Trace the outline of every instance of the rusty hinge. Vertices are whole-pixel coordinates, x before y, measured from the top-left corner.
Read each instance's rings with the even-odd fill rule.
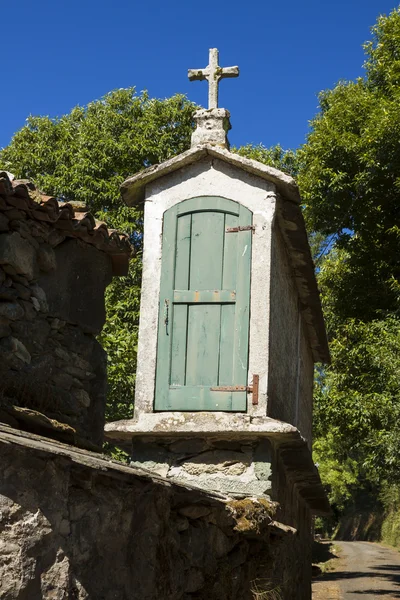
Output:
[[[225,229],[226,233],[239,232],[243,231],[247,231],[251,230],[254,234],[255,228],[255,226],[249,225],[248,226],[228,227]]]
[[[241,385],[231,386],[226,386],[210,387],[211,391],[232,392],[238,392],[245,391],[251,393],[253,397],[252,402],[253,405],[258,405],[259,391],[259,375],[253,375],[252,385],[248,386]]]
[[[254,405],[258,405],[259,393],[259,375],[253,375],[252,390],[252,404]]]

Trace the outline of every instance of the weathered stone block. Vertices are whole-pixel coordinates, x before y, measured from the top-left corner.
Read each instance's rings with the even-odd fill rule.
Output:
[[[47,272],[54,271],[57,265],[56,260],[55,254],[53,248],[48,244],[41,244],[37,252],[37,258],[39,267],[42,271]]]
[[[190,440],[185,439],[183,440],[178,440],[174,442],[169,446],[169,450],[174,453],[181,454],[191,454],[191,453],[195,454],[199,453],[208,449],[209,447],[207,443],[204,439],[199,438],[195,438]]]
[[[70,375],[64,372],[59,372],[53,375],[52,380],[56,386],[69,390],[73,387],[82,388],[82,383],[78,380]]]
[[[83,407],[87,408],[89,407],[91,403],[91,399],[89,395],[85,390],[81,389],[75,389],[77,390],[72,390],[72,392],[74,396]]]
[[[23,310],[23,314],[27,320],[32,320],[36,318],[37,314],[37,309],[36,311],[33,304],[31,301],[21,300],[20,299],[19,303]],[[20,318],[22,317],[17,317]]]
[[[50,327],[46,320],[38,318],[32,321],[18,321],[12,322],[11,326],[15,336],[22,341],[30,353],[37,353],[41,351],[45,348],[50,331]]]
[[[267,440],[260,441],[255,450],[254,461],[254,471],[258,480],[267,481],[270,479],[272,472],[271,468],[272,458],[272,451],[270,442]]]
[[[10,276],[13,282],[15,282],[25,286],[26,287],[30,286],[29,285],[29,282],[26,277],[15,273]]]
[[[43,312],[48,312],[49,309],[45,291],[38,285],[36,284],[31,286],[32,294],[32,301],[35,307],[35,298],[38,302],[39,306],[39,310]]]
[[[239,452],[219,450],[205,451],[199,455],[192,458],[188,458],[182,465],[182,469],[191,475],[195,475],[217,473],[224,473],[228,475],[241,475],[251,465],[251,457]]]
[[[2,234],[0,236],[0,264],[12,266],[16,273],[26,277],[30,280],[34,278],[36,267],[36,254],[35,250],[31,244],[20,236],[17,232]]]
[[[73,365],[65,365],[63,370],[70,375],[76,378],[85,380],[90,378],[93,377],[92,373],[88,371],[85,371]]]
[[[32,296],[31,298],[31,302],[33,307],[36,312],[40,312],[41,308],[41,305],[39,301],[36,297]]]
[[[19,359],[26,364],[30,364],[31,360],[31,356],[30,354],[22,342],[20,342],[17,338],[10,336],[11,337],[4,338],[0,340],[0,348],[2,351],[9,352],[15,355]]]
[[[5,301],[13,302],[14,301],[18,298],[18,294],[17,290],[11,287],[7,287],[4,285],[0,286],[0,300]]]
[[[12,220],[9,225],[11,229],[16,231],[25,239],[37,250],[39,247],[39,242],[31,235],[31,231],[29,226],[29,222],[27,222],[20,220]]]
[[[8,231],[9,227],[9,221],[7,217],[2,213],[0,215],[0,232],[4,232]]]
[[[63,328],[66,324],[66,322],[61,320],[57,318],[51,320],[51,328],[55,330],[58,330]]]
[[[29,383],[30,388],[36,391],[38,384],[47,384],[52,375],[54,368],[54,359],[51,355],[47,354],[33,357],[29,366],[24,367],[24,375]],[[59,410],[63,410],[61,406]]]
[[[0,302],[0,316],[5,317],[11,320],[15,320],[20,319],[24,316],[24,311],[20,305],[16,303],[4,302]]]
[[[24,300],[29,300],[31,296],[31,289],[19,283],[15,282],[14,281],[13,286],[18,293],[18,297]]]

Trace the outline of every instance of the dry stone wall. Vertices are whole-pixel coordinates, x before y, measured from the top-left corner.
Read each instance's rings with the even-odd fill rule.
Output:
[[[0,425],[0,597],[5,600],[253,600],[258,597],[254,590],[280,589],[281,600],[309,600],[309,591],[304,582],[304,538],[293,529],[274,522],[274,506],[271,502],[251,499],[235,500],[169,482],[142,470],[111,462],[101,455],[78,449],[28,433],[19,433]]]
[[[255,440],[237,437],[233,439],[217,439],[201,437],[161,439],[133,438],[131,454],[133,466],[144,468],[174,481],[192,485],[205,490],[221,492],[232,497],[265,496],[269,494],[271,486],[271,478],[272,448],[268,440]]]
[[[130,252],[129,244],[98,222],[82,207],[59,202],[53,198],[41,196],[30,182],[13,180],[9,174],[0,172],[0,420],[14,427],[55,437],[67,442],[93,448],[101,445],[103,436],[106,383],[106,355],[94,336],[100,332],[105,320],[104,292],[115,271],[115,254],[127,262]]]
[[[105,354],[93,335],[96,330],[96,323],[89,319],[86,327],[74,323],[75,319],[68,319],[71,308],[79,311],[73,289],[58,285],[63,276],[57,273],[65,268],[57,259],[57,247],[54,242],[60,242],[60,237],[54,238],[49,227],[43,226],[39,228],[36,223],[12,220],[6,224],[4,218],[0,238],[0,363],[2,402],[1,419],[17,427],[23,424],[36,430],[47,428],[63,439],[73,442],[101,444],[103,427],[106,383],[106,361]],[[91,294],[103,298],[105,285],[110,281],[103,276],[111,270],[108,264],[108,269],[97,273],[97,290],[91,290]],[[76,240],[61,242],[61,248],[72,245],[78,262],[81,251],[81,262],[86,262],[87,257],[82,243]],[[59,298],[64,292],[64,301],[57,304],[53,297]],[[35,415],[34,410],[48,417],[48,423],[43,416]],[[109,258],[104,255],[99,257],[105,261]],[[84,292],[87,285],[87,279],[82,287]],[[44,286],[40,285],[43,277]]]

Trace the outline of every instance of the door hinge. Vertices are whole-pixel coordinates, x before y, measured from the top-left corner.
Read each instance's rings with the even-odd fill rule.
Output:
[[[239,232],[244,231],[248,231],[252,230],[254,234],[255,228],[255,226],[249,225],[248,226],[228,227],[226,228],[225,232],[228,233]]]
[[[245,391],[252,394],[253,398],[252,399],[252,405],[258,405],[259,393],[259,375],[253,375],[252,385],[248,386],[241,385],[231,386],[225,386],[211,387],[210,389],[211,391],[232,392],[240,392]]]

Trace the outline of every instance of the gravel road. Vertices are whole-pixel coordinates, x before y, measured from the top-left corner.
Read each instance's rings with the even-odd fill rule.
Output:
[[[313,600],[367,600],[379,599],[388,600],[400,599],[400,553],[395,550],[386,548],[378,544],[366,542],[334,542],[340,549],[341,558],[335,571],[326,573],[313,584]]]

